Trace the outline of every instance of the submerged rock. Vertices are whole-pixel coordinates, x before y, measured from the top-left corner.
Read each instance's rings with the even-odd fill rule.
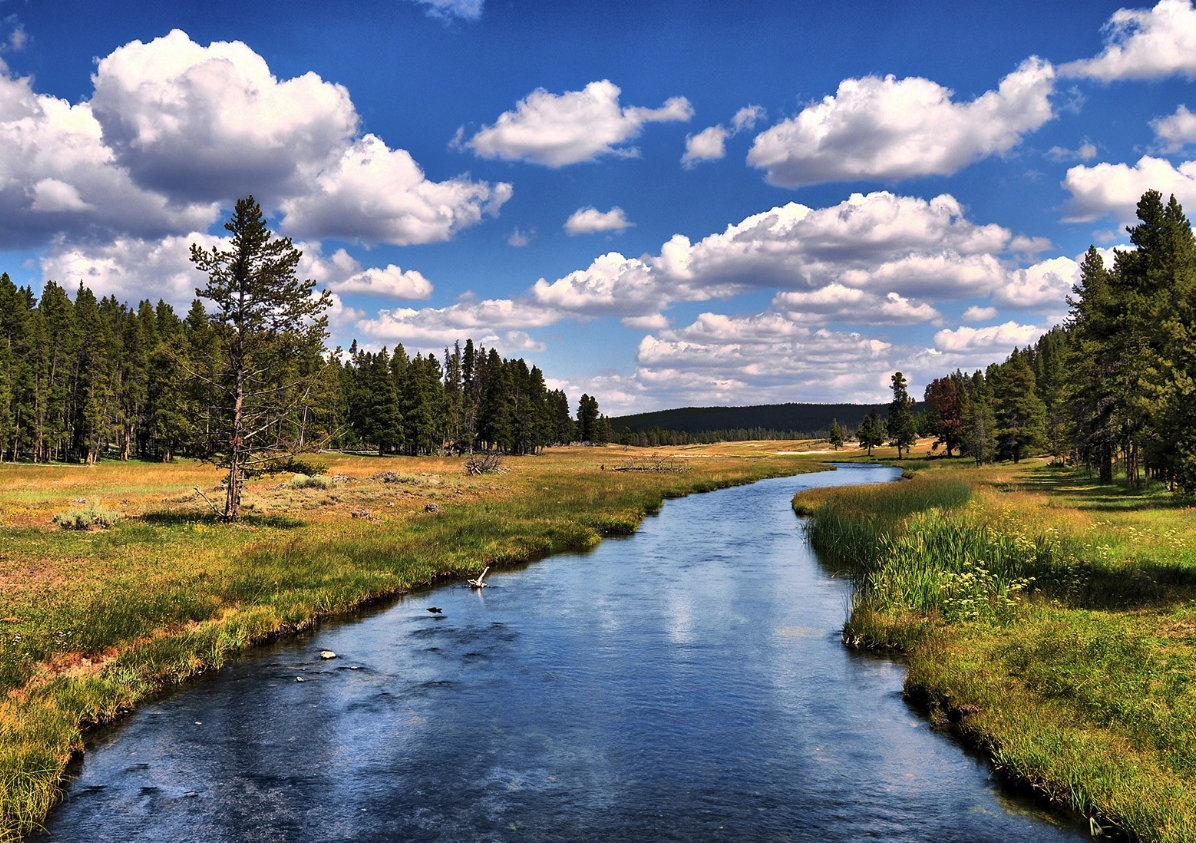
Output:
[[[322,660],[328,660],[337,658],[337,654],[335,652],[328,650],[324,650],[319,653]]]

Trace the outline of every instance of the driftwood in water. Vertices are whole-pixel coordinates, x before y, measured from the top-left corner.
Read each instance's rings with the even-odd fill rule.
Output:
[[[475,579],[467,580],[467,587],[476,588],[485,588],[487,585],[483,580],[490,567],[486,566],[482,573]]]

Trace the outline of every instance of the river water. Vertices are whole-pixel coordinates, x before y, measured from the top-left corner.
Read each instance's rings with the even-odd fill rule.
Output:
[[[854,466],[672,500],[633,537],[605,541],[592,553],[557,556],[518,571],[493,574],[484,592],[451,586],[416,594],[368,617],[326,625],[311,636],[278,644],[143,707],[121,725],[99,736],[38,841],[616,841],[1073,841],[1085,838],[1075,826],[1050,817],[996,787],[985,766],[903,703],[899,663],[849,652],[839,641],[851,585],[828,574],[813,555],[788,502],[800,487],[890,481],[896,469]],[[322,648],[337,652],[336,660],[321,661]]]

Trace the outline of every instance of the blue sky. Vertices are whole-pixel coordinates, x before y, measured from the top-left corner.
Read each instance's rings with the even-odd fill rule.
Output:
[[[809,3],[792,0],[580,3],[483,0],[364,0],[355,4],[0,2],[0,269],[38,291],[46,278],[129,301],[163,298],[184,310],[204,280],[187,263],[189,243],[216,244],[234,199],[252,192],[275,227],[305,250],[304,272],[336,295],[331,342],[434,352],[466,336],[536,363],[574,399],[590,391],[608,414],[695,405],[883,400],[892,370],[906,371],[916,392],[932,377],[1000,359],[1064,318],[1078,258],[1088,246],[1119,247],[1138,196],[1151,186],[1196,207],[1196,13],[1189,0],[1126,8],[1114,3]]]

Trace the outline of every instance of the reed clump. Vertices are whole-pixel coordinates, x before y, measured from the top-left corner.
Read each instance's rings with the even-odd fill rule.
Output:
[[[1001,774],[1028,784],[1053,802],[1084,813],[1097,826],[1149,841],[1196,840],[1196,574],[1196,533],[1185,512],[1164,496],[1135,488],[1099,487],[1077,473],[1032,463],[1011,469],[937,468],[916,473],[912,481],[880,487],[830,490],[814,498],[799,496],[794,507],[811,514],[810,538],[833,564],[849,567],[858,589],[843,635],[848,644],[899,649],[908,653],[907,694],[988,754]]]

